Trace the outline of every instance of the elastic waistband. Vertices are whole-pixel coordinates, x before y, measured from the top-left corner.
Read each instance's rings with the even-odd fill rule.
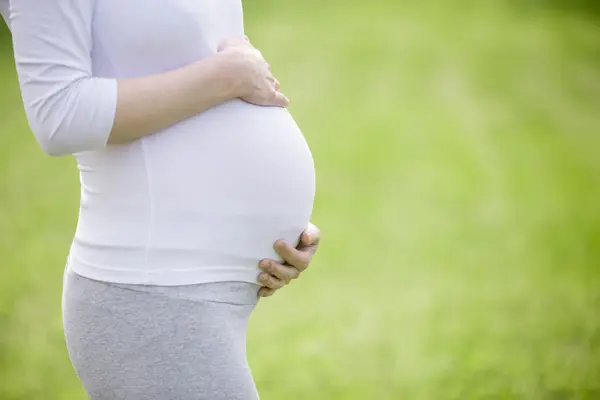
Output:
[[[123,292],[162,296],[175,300],[183,300],[205,302],[212,302],[243,305],[257,305],[259,285],[254,283],[235,281],[221,281],[171,286],[132,284],[127,284],[97,280],[80,274],[73,268],[73,264],[69,263],[66,267],[65,274],[65,282],[77,283],[81,286],[86,286],[84,291],[89,297],[96,293],[106,293],[107,289],[113,292],[113,296]]]

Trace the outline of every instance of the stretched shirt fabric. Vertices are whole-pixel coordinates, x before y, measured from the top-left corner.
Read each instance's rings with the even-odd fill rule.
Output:
[[[12,32],[16,65],[24,104],[30,126],[42,148],[51,155],[75,155],[80,173],[81,197],[79,220],[69,257],[70,266],[76,273],[92,279],[127,284],[179,285],[223,281],[255,282],[260,258],[278,258],[272,247],[275,240],[282,239],[295,243],[311,217],[315,186],[313,158],[302,134],[287,109],[255,106],[237,99],[213,108],[161,131],[126,145],[106,145],[114,122],[119,79],[160,73],[181,67],[215,53],[219,42],[227,37],[244,35],[241,0],[0,0],[0,10]]]

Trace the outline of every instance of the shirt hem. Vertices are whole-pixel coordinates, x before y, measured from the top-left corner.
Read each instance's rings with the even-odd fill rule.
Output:
[[[171,268],[159,271],[135,270],[118,270],[88,265],[84,263],[75,261],[70,256],[67,265],[67,267],[77,274],[86,278],[98,281],[119,284],[137,285],[158,286],[183,286],[207,283],[226,282],[242,282],[258,284],[257,278],[260,271],[258,268],[253,269],[246,266],[205,266],[193,268],[177,269]]]

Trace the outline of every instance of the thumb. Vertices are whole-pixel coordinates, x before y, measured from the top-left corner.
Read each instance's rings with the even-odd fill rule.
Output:
[[[306,231],[304,231],[301,236],[301,242],[304,246],[308,246],[312,244],[312,236]]]
[[[320,231],[314,224],[310,223],[309,224],[307,228],[303,233],[301,236],[302,245],[303,244],[306,246],[314,245],[318,243],[320,239]]]

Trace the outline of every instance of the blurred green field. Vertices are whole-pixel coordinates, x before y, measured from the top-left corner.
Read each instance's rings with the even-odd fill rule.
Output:
[[[600,18],[580,7],[553,8],[544,2],[479,2],[331,1],[276,2],[246,1],[247,32],[269,60],[293,103],[292,111],[311,145],[317,165],[318,189],[314,219],[324,232],[323,245],[310,271],[301,280],[260,305],[250,324],[249,351],[251,365],[263,400],[353,399],[537,399],[541,400],[600,399]],[[63,341],[60,308],[62,270],[77,218],[78,179],[74,160],[45,158],[28,130],[18,94],[9,45],[0,46],[0,279],[0,400],[68,400],[85,398],[68,361]]]

